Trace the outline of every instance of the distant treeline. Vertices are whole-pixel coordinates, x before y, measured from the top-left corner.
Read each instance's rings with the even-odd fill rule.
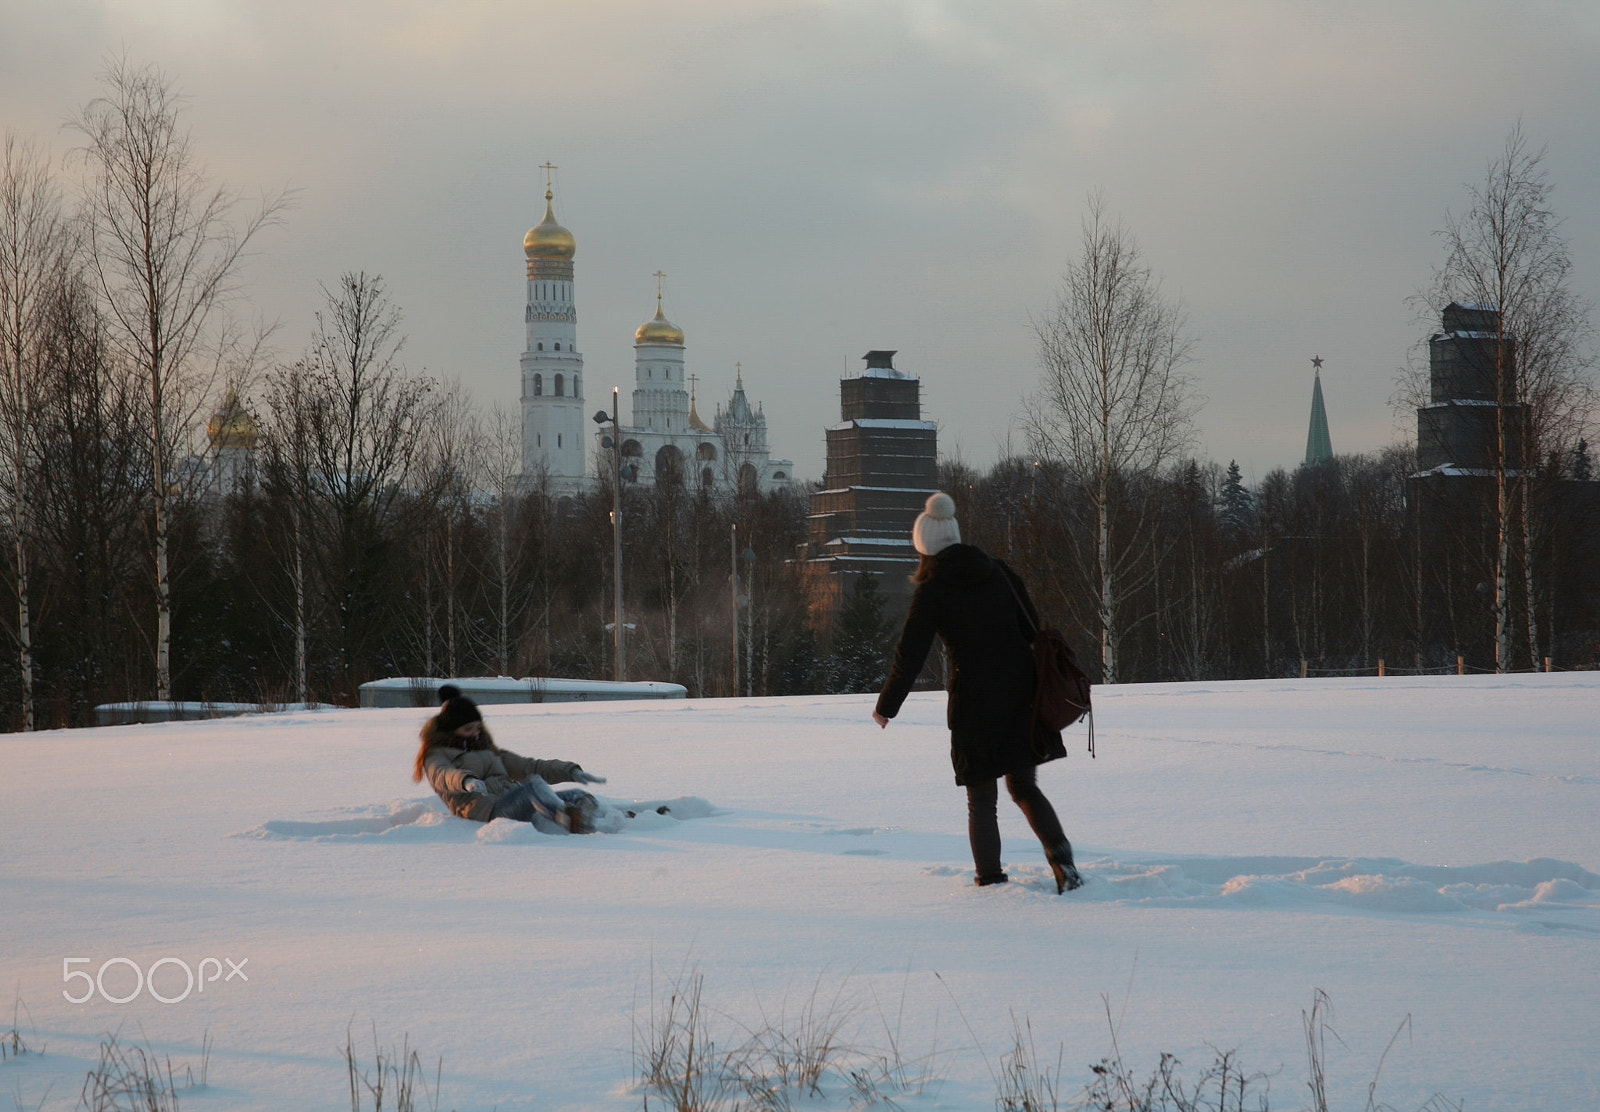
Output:
[[[235,491],[176,498],[171,535],[174,696],[181,699],[282,703],[302,698],[352,704],[362,681],[393,675],[541,675],[611,678],[611,494],[603,486],[565,498],[541,489],[490,495],[449,480],[401,490],[346,522],[329,515],[315,529],[289,483],[269,465]],[[1419,567],[1418,516],[1406,497],[1410,453],[1402,448],[1270,474],[1252,491],[1232,469],[1190,461],[1150,481],[1159,489],[1152,573],[1124,603],[1121,671],[1126,681],[1254,678],[1347,672],[1451,671],[1494,667],[1493,603],[1481,586],[1492,559],[1484,544],[1457,537],[1448,564]],[[851,590],[827,641],[816,632],[794,556],[809,512],[805,490],[717,495],[671,486],[623,492],[623,559],[629,677],[675,681],[697,696],[733,695],[730,527],[755,556],[741,561],[741,692],[768,695],[875,690],[900,614],[886,612],[882,587],[868,579]],[[41,727],[89,724],[94,704],[151,696],[155,607],[147,568],[150,518],[130,429],[64,427],[78,410],[67,390],[49,425],[62,452],[38,478],[39,525],[27,546],[34,593],[34,692]],[[1049,465],[1006,459],[986,472],[946,464],[941,484],[956,497],[965,539],[1005,559],[1025,577],[1046,615],[1070,633],[1091,669],[1099,657],[1089,584],[1070,556],[1086,518],[1075,494]],[[1525,647],[1521,666],[1595,667],[1600,651],[1592,531],[1585,550],[1547,547],[1538,581],[1549,585],[1538,643]],[[0,704],[19,707],[18,673],[10,668],[0,684]]]

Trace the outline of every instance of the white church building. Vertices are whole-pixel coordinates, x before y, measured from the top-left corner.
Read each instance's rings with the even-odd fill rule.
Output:
[[[740,366],[729,402],[717,408],[711,426],[700,419],[692,389],[697,376],[686,375],[684,332],[664,316],[658,273],[656,314],[634,331],[635,381],[631,399],[631,421],[620,428],[623,477],[644,487],[669,482],[724,491],[744,487],[767,491],[791,482],[792,461],[771,458],[765,414],[747,401]],[[597,428],[586,410],[583,357],[576,347],[576,307],[573,276],[574,236],[554,219],[552,190],[547,185],[545,219],[526,234],[524,248],[527,264],[526,347],[521,357],[523,477],[546,476],[553,490],[576,492],[592,474],[586,458],[591,445],[608,478],[612,450],[600,448],[599,438],[611,430]]]

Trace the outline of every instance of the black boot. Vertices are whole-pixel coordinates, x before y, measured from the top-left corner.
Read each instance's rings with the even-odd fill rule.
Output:
[[[975,884],[978,886],[986,886],[1007,883],[1009,878],[1004,872],[995,872],[997,873],[986,874],[980,873],[975,876]]]
[[[1058,894],[1081,887],[1083,880],[1074,864],[1072,850],[1069,839],[1063,838],[1061,842],[1047,852],[1047,859],[1052,869],[1057,887]]]

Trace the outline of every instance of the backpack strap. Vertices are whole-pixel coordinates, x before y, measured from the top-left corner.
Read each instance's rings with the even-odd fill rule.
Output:
[[[1033,631],[1036,636],[1041,626],[1028,614],[1028,610],[1016,588],[1013,578],[1014,573],[1004,564],[997,561],[998,566],[1002,576],[1017,603],[1018,609]]]

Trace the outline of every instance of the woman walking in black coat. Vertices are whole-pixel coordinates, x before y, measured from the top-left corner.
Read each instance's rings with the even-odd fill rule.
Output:
[[[974,546],[962,544],[953,499],[941,492],[930,496],[912,531],[914,544],[921,557],[909,610],[873,719],[883,728],[896,715],[921,670],[935,635],[945,643],[950,663],[947,716],[956,784],[967,789],[970,839],[979,886],[1005,882],[997,817],[998,779],[1004,775],[1009,793],[1043,846],[1059,893],[1082,885],[1056,812],[1036,783],[1036,765],[1065,756],[1061,733],[1036,728],[1032,713],[1035,676],[1031,643],[1038,616],[1020,579],[1006,565]]]

